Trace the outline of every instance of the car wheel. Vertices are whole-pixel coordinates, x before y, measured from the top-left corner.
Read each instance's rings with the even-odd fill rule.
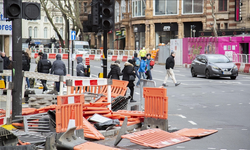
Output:
[[[208,80],[210,77],[210,73],[208,69],[205,71],[205,75]]]
[[[191,68],[191,71],[192,77],[197,77],[197,74],[196,76],[194,68]]]
[[[235,80],[237,76],[231,76],[230,78],[233,80]]]

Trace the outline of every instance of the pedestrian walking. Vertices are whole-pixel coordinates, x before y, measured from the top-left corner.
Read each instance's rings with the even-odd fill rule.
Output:
[[[25,52],[28,52],[26,53],[30,56],[28,57],[31,58],[31,48],[30,47],[32,46],[29,45]]]
[[[59,75],[64,76],[66,75],[66,68],[65,63],[61,60],[61,56],[62,55],[58,54],[56,56],[56,61],[54,61],[51,69],[51,74]],[[60,90],[60,82],[55,82],[56,86],[56,89],[58,93]]]
[[[138,87],[140,84],[140,80],[142,76],[144,80],[146,78],[145,75],[146,70],[145,72],[146,66],[146,57],[144,57],[141,59],[140,66],[138,72],[139,72],[139,76],[138,81],[136,85]]]
[[[133,60],[134,70],[135,68],[137,78],[139,78],[139,73],[138,72],[140,65],[140,58],[139,60],[138,55],[135,51],[134,56],[135,57],[131,60]]]
[[[84,71],[85,69],[85,67],[83,63],[83,58],[81,57],[77,57],[77,64],[76,68],[77,74],[76,72],[77,76],[81,76],[85,77]]]
[[[52,64],[51,66],[51,62],[47,59],[47,55],[45,52],[42,56],[42,58],[38,63],[37,71],[40,73],[44,73],[48,74],[50,72],[49,69],[50,71]],[[46,82],[46,80],[41,80],[43,87],[43,92],[44,94],[47,90],[48,92],[48,89],[46,85],[47,80]]]
[[[10,64],[9,58],[7,57],[6,56],[5,52],[3,52],[1,53],[1,57],[3,60],[3,68],[4,70],[8,69],[9,64]],[[6,85],[6,82],[7,76],[4,76],[4,81]],[[0,80],[2,78],[1,76]]]
[[[119,76],[123,75],[121,72],[120,65],[120,61],[114,61],[116,62],[112,63],[110,67],[111,69],[108,75],[108,78],[120,80],[120,77]]]
[[[38,72],[37,67],[38,67],[38,63],[42,58],[43,53],[41,52],[39,52],[37,57],[35,61],[35,62],[37,65],[35,69],[35,72]]]
[[[152,75],[151,70],[152,70],[154,65],[154,61],[151,57],[151,54],[149,53],[145,56],[147,56],[146,63],[146,72],[147,78],[146,79],[152,80]]]
[[[29,71],[30,69],[30,58],[27,52],[22,51],[22,70],[25,71]],[[26,79],[28,90],[30,88],[30,84],[29,79],[27,76]]]
[[[174,61],[175,56],[175,52],[171,52],[171,54],[166,60],[166,64],[165,66],[166,70],[166,74],[164,82],[162,85],[163,86],[167,87],[165,86],[167,86],[166,83],[168,79],[168,77],[172,78],[173,81],[176,87],[177,86],[181,84],[177,82],[175,78],[174,72],[173,71],[175,64],[175,59]]]
[[[130,102],[137,102],[133,99],[134,89],[135,84],[134,86],[135,76],[135,74],[136,76],[134,67],[133,63],[133,60],[131,59],[129,59],[128,62],[125,62],[123,70],[122,69],[123,76],[122,80],[129,81],[128,85],[127,86],[130,90],[130,94],[131,98]]]
[[[142,47],[144,48],[140,50],[139,55],[141,58],[141,59],[146,57],[146,53],[147,53],[145,49],[145,47]]]

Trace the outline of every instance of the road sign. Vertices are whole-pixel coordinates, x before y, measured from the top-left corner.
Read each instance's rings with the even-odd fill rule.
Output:
[[[76,31],[71,31],[71,40],[75,40],[76,38]]]

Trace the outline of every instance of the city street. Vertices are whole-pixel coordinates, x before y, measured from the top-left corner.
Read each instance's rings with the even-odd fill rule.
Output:
[[[207,79],[203,76],[199,76],[196,78],[191,77],[190,69],[176,66],[174,70],[177,81],[182,83],[176,88],[170,78],[167,83],[169,86],[167,87],[168,105],[169,108],[168,113],[169,118],[168,119],[171,129],[195,128],[214,129],[218,130],[218,132],[212,135],[198,139],[192,139],[191,141],[164,148],[165,149],[192,149],[203,150],[207,149],[211,150],[215,149],[232,150],[243,150],[250,149],[250,121],[249,117],[250,111],[250,94],[249,90],[250,84],[250,75],[240,74],[235,81],[228,78],[223,78]],[[152,71],[153,79],[156,83],[158,88],[162,84],[165,76],[165,66],[161,65],[155,65]],[[102,72],[102,68],[100,66],[101,61],[90,61],[91,71],[91,77],[97,77],[98,73]],[[130,142],[124,139],[118,146],[124,149],[150,149]],[[106,138],[106,140],[97,142],[107,145],[112,146],[116,138]],[[139,88],[135,88],[134,100],[139,100]],[[33,63],[30,71],[34,71],[35,64]],[[123,68],[123,63],[121,63],[121,71]],[[67,60],[64,61],[67,67]],[[108,62],[109,67],[112,62]]]

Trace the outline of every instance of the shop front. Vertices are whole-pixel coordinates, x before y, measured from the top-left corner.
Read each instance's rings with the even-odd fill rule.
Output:
[[[6,54],[6,56],[12,56],[12,22],[8,21],[7,23],[6,19],[2,16],[4,16],[3,11],[4,13],[3,9],[3,5],[1,2],[0,7],[0,13],[1,11],[0,18],[0,50],[1,52],[5,52]]]
[[[145,48],[145,24],[141,24],[137,25],[134,25],[133,28],[135,40],[135,50],[139,50],[143,48],[144,46]]]
[[[157,47],[160,44],[168,44],[170,43],[170,39],[174,39],[178,38],[178,24],[176,23],[165,23],[159,24],[161,23],[156,23],[155,26],[155,40],[156,38],[155,43]]]

